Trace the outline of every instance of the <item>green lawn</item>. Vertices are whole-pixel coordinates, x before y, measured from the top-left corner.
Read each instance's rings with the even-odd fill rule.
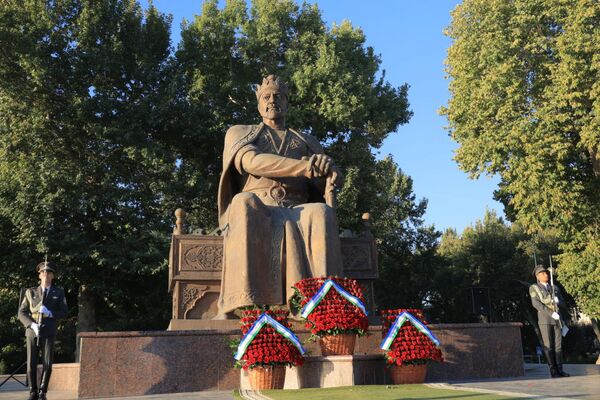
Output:
[[[275,400],[363,400],[367,399],[386,400],[438,399],[458,400],[462,399],[471,400],[492,400],[507,399],[510,397],[464,391],[454,390],[435,389],[419,384],[413,385],[372,385],[317,389],[283,390],[268,390],[261,393]],[[236,390],[234,394],[236,399],[241,399]]]

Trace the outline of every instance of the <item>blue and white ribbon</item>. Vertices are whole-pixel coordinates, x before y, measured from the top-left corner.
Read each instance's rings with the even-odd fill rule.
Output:
[[[381,349],[385,350],[389,350],[401,327],[407,320],[411,322],[417,329],[431,340],[436,346],[440,346],[440,341],[433,334],[421,321],[408,312],[404,311],[398,315],[394,323],[389,330],[387,334],[380,347]]]
[[[358,298],[354,296],[349,293],[337,283],[330,279],[328,279],[321,287],[319,290],[302,309],[301,316],[305,318],[312,313],[332,287],[343,297],[362,311],[366,315],[368,314],[363,303]]]
[[[301,344],[298,338],[291,330],[287,328],[270,316],[265,313],[263,313],[256,321],[242,339],[235,354],[234,358],[239,361],[246,352],[249,346],[262,328],[266,325],[270,325],[279,333],[291,342],[299,351],[302,355],[306,353],[306,351]]]

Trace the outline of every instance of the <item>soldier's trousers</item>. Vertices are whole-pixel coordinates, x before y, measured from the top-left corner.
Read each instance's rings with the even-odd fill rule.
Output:
[[[559,325],[540,324],[539,326],[543,342],[544,353],[547,359],[548,365],[559,368],[562,364],[562,340],[561,329]]]
[[[41,351],[42,357],[42,371],[41,382],[39,387],[39,391],[46,393],[48,389],[48,385],[52,369],[55,337],[41,338],[39,340],[39,347],[37,344],[37,337],[33,336],[26,336],[27,348],[27,376],[29,384],[30,393],[38,393],[38,387],[37,372],[38,356]]]

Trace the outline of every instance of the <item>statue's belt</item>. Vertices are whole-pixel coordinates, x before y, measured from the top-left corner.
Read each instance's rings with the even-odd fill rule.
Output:
[[[294,203],[299,204],[307,202],[308,198],[308,194],[305,190],[283,185],[279,183],[275,183],[269,187],[259,188],[254,188],[250,190],[244,190],[244,192],[250,192],[256,194],[260,198],[268,197],[276,202],[280,204],[287,203]]]

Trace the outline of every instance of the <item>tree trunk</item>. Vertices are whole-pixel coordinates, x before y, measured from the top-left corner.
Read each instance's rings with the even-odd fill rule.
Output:
[[[593,171],[596,177],[600,177],[600,153],[597,149],[591,148],[589,150],[590,156],[592,163]]]
[[[95,331],[96,329],[96,315],[95,311],[96,302],[95,295],[88,289],[86,285],[80,285],[78,293],[78,310],[77,329],[77,333]],[[80,352],[80,340],[77,338],[76,355],[76,361],[79,362]]]
[[[600,342],[600,322],[599,320],[595,318],[591,318],[591,322],[593,330],[596,336],[598,341]],[[599,365],[600,365],[600,354],[597,360],[596,359],[596,364]]]

